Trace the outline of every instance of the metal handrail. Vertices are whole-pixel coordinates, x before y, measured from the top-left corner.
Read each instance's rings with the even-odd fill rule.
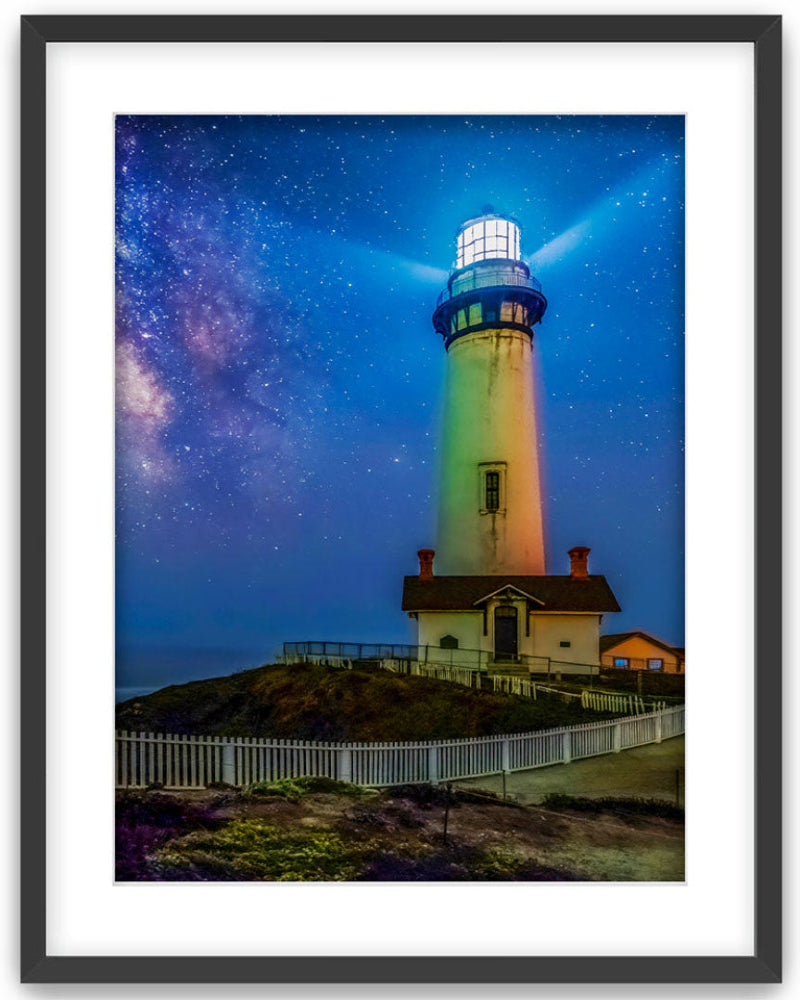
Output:
[[[437,308],[447,301],[469,292],[483,288],[514,286],[529,288],[539,293],[543,290],[541,284],[534,276],[527,276],[509,271],[501,276],[497,273],[487,275],[474,273],[463,277],[454,282],[452,291],[450,285],[441,292],[437,300]]]
[[[539,672],[548,673],[557,672],[564,666],[586,668],[586,673],[597,673],[600,668],[600,663],[590,664],[576,661],[556,660],[542,655],[522,653],[507,657],[497,656],[491,650],[460,647],[452,648],[428,645],[381,643],[366,643],[331,641],[283,642],[284,658],[306,656],[335,659],[360,660],[384,659],[407,660],[434,665],[456,666],[468,670],[487,671],[491,665],[502,662],[514,665],[540,668]]]

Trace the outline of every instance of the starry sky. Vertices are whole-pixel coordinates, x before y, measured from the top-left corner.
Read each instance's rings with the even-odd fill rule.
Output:
[[[607,575],[624,611],[605,619],[604,632],[644,628],[675,644],[683,644],[683,235],[683,117],[426,117],[120,116],[116,118],[117,684],[123,694],[270,661],[284,640],[414,641],[414,628],[400,610],[402,575],[417,572],[416,549],[435,545],[437,455],[446,355],[430,318],[454,260],[456,227],[489,204],[521,225],[523,253],[550,303],[534,342],[548,572],[567,573],[569,546],[591,545],[590,571]]]

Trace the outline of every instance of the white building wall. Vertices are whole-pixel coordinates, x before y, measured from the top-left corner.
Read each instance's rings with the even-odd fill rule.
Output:
[[[535,655],[562,662],[595,665],[599,665],[599,636],[600,614],[553,614],[533,613],[531,623],[531,630],[533,638],[533,651]],[[572,644],[567,648],[559,646],[561,641],[568,641]]]
[[[483,615],[481,611],[465,611],[461,612],[420,612],[418,616],[418,643],[420,647],[428,645],[428,662],[435,662],[472,664],[473,659],[477,666],[478,657],[472,651],[481,650],[488,651],[492,649],[487,637],[483,637]],[[441,637],[451,635],[459,640],[459,650],[440,649]],[[426,655],[420,649],[420,658]],[[486,655],[482,661],[486,663]]]
[[[532,613],[526,628],[526,603],[524,599],[514,599],[518,612],[518,652],[533,672],[560,671],[560,665],[564,665],[563,673],[583,671],[569,671],[568,664],[599,666],[599,614],[562,614]],[[420,647],[428,646],[427,662],[460,663],[467,665],[485,665],[493,658],[494,644],[494,610],[499,601],[493,599],[488,603],[487,636],[483,634],[483,611],[420,612],[418,616],[418,642]],[[442,649],[440,645],[442,637],[449,635],[456,637],[460,645],[457,650]],[[570,647],[561,647],[561,641],[570,641]],[[420,657],[424,659],[426,654],[421,648]]]

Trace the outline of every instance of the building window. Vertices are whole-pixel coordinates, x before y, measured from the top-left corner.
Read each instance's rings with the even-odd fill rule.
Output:
[[[629,669],[630,663],[629,658],[615,657],[614,660],[614,667],[617,669]]]
[[[664,663],[663,659],[650,658],[648,661],[648,670],[659,671],[663,670]]]
[[[479,476],[478,483],[478,500],[480,513],[501,515],[505,513],[506,481],[506,462],[479,462],[478,467]]]
[[[500,506],[500,476],[499,472],[493,471],[488,471],[485,477],[485,509],[488,511],[497,511]]]
[[[459,648],[459,642],[458,638],[451,635],[447,635],[440,638],[440,648],[445,649],[455,649]]]
[[[571,647],[571,641],[562,640],[561,642],[560,640],[559,646],[563,648],[567,648]]]

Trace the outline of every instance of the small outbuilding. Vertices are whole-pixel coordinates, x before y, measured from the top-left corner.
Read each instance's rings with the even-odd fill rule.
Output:
[[[676,647],[653,635],[641,630],[600,636],[601,665],[605,669],[644,670],[674,674],[685,674],[685,650],[681,647]]]
[[[600,672],[599,629],[604,614],[621,610],[604,576],[587,573],[588,548],[577,547],[570,551],[571,570],[569,575],[504,575],[434,576],[432,550],[420,550],[420,575],[404,577],[402,609],[418,622],[419,660],[496,667],[506,674],[515,664],[519,673],[587,674]]]

